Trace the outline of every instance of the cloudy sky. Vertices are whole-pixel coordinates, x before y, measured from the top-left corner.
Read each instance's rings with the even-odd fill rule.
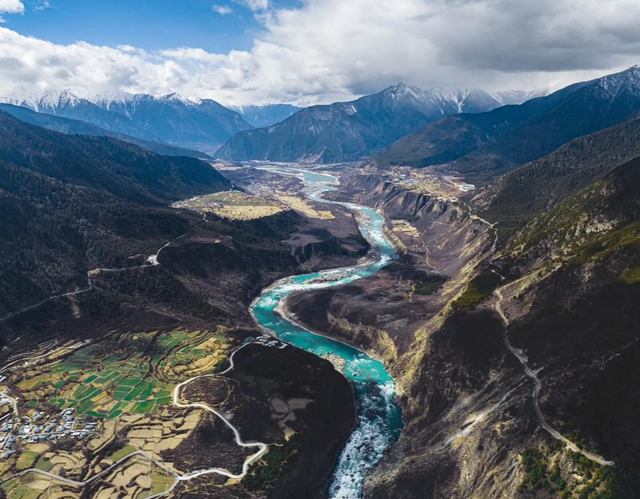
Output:
[[[176,91],[185,95],[213,98],[227,104],[286,102],[305,104],[330,102],[374,92],[399,81],[422,87],[455,86],[503,89],[557,88],[572,82],[591,78],[640,63],[640,2],[634,0],[178,0],[0,0],[0,92],[69,88],[81,95],[113,90],[141,93],[163,94]]]

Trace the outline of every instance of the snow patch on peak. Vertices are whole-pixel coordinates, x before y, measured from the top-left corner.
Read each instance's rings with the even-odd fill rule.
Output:
[[[425,100],[429,101],[441,107],[450,104],[456,108],[458,113],[464,112],[464,107],[466,99],[476,90],[465,88],[433,88],[424,92]]]
[[[29,108],[37,112],[45,112],[49,110],[70,106],[73,107],[84,101],[84,100],[69,90],[45,90],[33,88],[20,87],[16,87],[9,94],[0,97],[0,102]]]
[[[138,96],[119,90],[111,90],[109,91],[104,91],[86,96],[87,100],[97,105],[106,109],[109,109],[112,104],[117,103],[128,103],[135,99]]]
[[[87,97],[87,100],[105,109],[109,109],[112,106],[118,104],[130,104],[135,105],[145,101],[150,101],[162,103],[165,102],[179,102],[191,106],[196,106],[201,105],[204,101],[198,98],[184,96],[178,93],[174,93],[158,96],[147,94],[133,94],[119,90],[100,92]]]
[[[633,93],[640,93],[640,67],[635,65],[624,71],[610,75],[608,75],[596,80],[595,84],[603,89],[612,95],[616,95],[624,89]]]
[[[179,102],[186,105],[193,106],[197,106],[202,104],[203,100],[199,98],[195,97],[188,97],[174,92],[157,98],[158,101],[173,102]]]
[[[539,88],[541,89],[527,90],[497,90],[489,94],[502,105],[516,105],[521,104],[529,100],[540,97],[544,97],[550,94],[550,89],[546,88]]]
[[[408,97],[412,97],[417,99],[421,99],[422,90],[416,87],[411,87],[401,82],[396,85],[389,87],[382,92],[395,100],[400,100]]]

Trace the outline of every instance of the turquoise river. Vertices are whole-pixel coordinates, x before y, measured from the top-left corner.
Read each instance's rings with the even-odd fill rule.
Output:
[[[262,167],[276,173],[296,176],[305,183],[305,191],[309,199],[318,202],[343,205],[354,213],[363,236],[372,247],[366,259],[354,266],[328,270],[282,279],[267,289],[252,303],[252,312],[259,325],[272,331],[276,336],[293,345],[322,357],[339,358],[343,373],[352,384],[358,404],[358,422],[339,458],[329,492],[330,499],[356,499],[361,497],[365,479],[382,458],[387,448],[397,440],[402,426],[401,408],[395,403],[395,382],[381,362],[372,358],[362,351],[336,340],[309,331],[283,318],[278,312],[284,299],[296,291],[312,290],[347,284],[373,275],[397,258],[396,250],[384,234],[384,218],[373,209],[352,203],[344,203],[322,199],[321,194],[337,189],[338,180],[335,176],[275,165]]]

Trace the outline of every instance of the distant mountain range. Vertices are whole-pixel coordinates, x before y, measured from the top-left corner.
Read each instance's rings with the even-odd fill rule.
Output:
[[[598,79],[573,85],[545,97],[533,99],[519,106],[505,106],[488,112],[476,114],[461,114],[439,120],[398,141],[379,154],[375,161],[380,165],[403,165],[420,167],[449,163],[448,169],[461,173],[473,183],[485,183],[514,167],[542,157],[573,139],[617,124],[640,112],[640,68],[634,67],[625,71]]]
[[[133,95],[122,93],[100,94],[87,98],[80,98],[69,91],[34,93],[18,89],[13,94],[0,98],[0,102],[25,107],[37,112],[83,121],[98,126],[111,132],[149,141],[164,142],[190,148],[210,150],[211,146],[222,144],[237,132],[254,128],[237,113],[209,99],[191,99],[174,94],[158,97],[143,94]]]
[[[376,94],[363,97],[355,101],[310,107],[301,110],[282,122],[262,129],[243,131],[231,138],[218,152],[217,157],[222,159],[318,162],[325,163],[351,161],[373,154],[395,141],[445,116],[460,113],[478,113],[494,109],[518,98],[517,94],[507,93],[493,95],[478,89],[445,90],[441,89],[423,90],[400,83]]]
[[[288,104],[268,104],[264,105],[229,106],[229,108],[237,112],[250,124],[254,127],[259,128],[273,125],[283,121],[302,109],[302,108]]]
[[[152,152],[168,156],[184,156],[202,159],[211,159],[207,154],[197,151],[173,146],[163,142],[145,140],[127,135],[113,132],[87,122],[37,112],[25,107],[8,104],[0,104],[0,110],[5,112],[27,123],[45,128],[49,130],[72,135],[80,135],[110,137],[139,146]]]
[[[188,98],[174,93],[160,97],[143,94],[134,95],[122,94],[113,95],[101,94],[88,98],[99,108],[116,115],[126,117],[138,128],[164,141],[177,145],[222,144],[237,132],[254,128],[237,113],[210,99]]]

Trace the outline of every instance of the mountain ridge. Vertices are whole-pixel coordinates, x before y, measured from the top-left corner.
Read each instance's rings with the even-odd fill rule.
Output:
[[[640,116],[636,116],[631,119],[609,128],[572,140],[546,156],[511,170],[474,196],[470,201],[480,212],[482,216],[497,224],[498,231],[505,237],[539,214],[552,208],[590,183],[598,180],[609,174],[612,170],[640,155]]]
[[[157,154],[169,156],[186,156],[201,159],[210,159],[206,153],[170,145],[163,142],[149,141],[119,133],[113,132],[87,122],[37,112],[25,107],[8,104],[0,104],[0,110],[10,114],[24,122],[69,135],[80,135],[109,137],[136,145]]]
[[[165,205],[173,201],[195,195],[229,189],[232,184],[211,166],[195,158],[160,156],[131,144],[110,138],[63,134],[28,124],[4,112],[0,112],[0,154],[5,162],[72,184],[99,189],[127,200],[149,205]]]
[[[124,92],[114,92],[100,93],[83,98],[68,90],[39,92],[27,89],[16,89],[11,93],[0,98],[0,102],[28,108],[37,112],[88,122],[110,131],[149,141],[164,142],[179,146],[189,144],[219,145],[239,131],[254,128],[237,113],[210,99],[198,99],[185,97],[175,93],[158,97],[146,94],[128,94]]]
[[[640,110],[640,69],[635,66],[624,71],[596,79],[571,85],[547,96],[533,99],[517,106],[505,106],[488,112],[471,115],[466,114],[445,118],[399,140],[380,153],[374,160],[380,165],[401,165],[419,167],[432,166],[448,163],[446,168],[465,176],[472,183],[486,184],[511,168],[539,158],[577,137],[593,133],[628,119]]]
[[[241,132],[229,140],[217,153],[219,159],[247,160],[252,159],[282,161],[322,162],[324,163],[354,161],[379,150],[398,139],[445,115],[454,114],[464,111],[475,112],[499,107],[501,103],[485,91],[473,89],[439,89],[423,90],[400,83],[375,94],[365,96],[353,101],[315,106],[303,109],[281,123],[263,129]]]

